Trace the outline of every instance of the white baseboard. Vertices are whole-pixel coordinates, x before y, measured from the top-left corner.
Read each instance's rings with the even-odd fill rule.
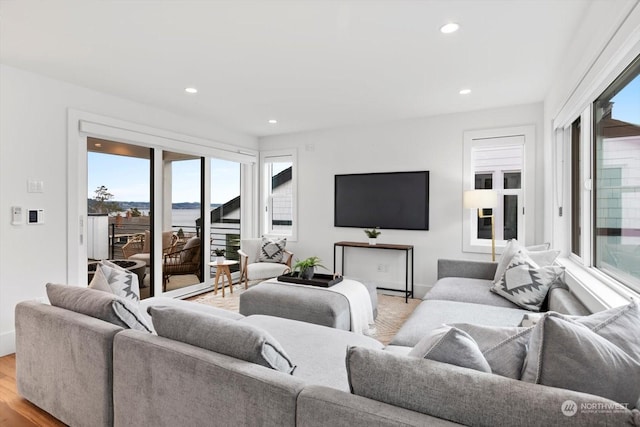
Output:
[[[432,289],[433,285],[419,284],[415,284],[414,287],[414,298],[419,299],[423,298],[426,293]]]
[[[15,330],[14,330],[1,334],[0,335],[0,357],[15,353]]]

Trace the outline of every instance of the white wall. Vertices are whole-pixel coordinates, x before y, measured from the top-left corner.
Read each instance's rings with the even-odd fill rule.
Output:
[[[350,173],[423,170],[430,170],[430,231],[382,230],[379,243],[411,244],[415,246],[415,280],[417,293],[421,294],[436,280],[436,259],[443,258],[491,259],[487,255],[462,252],[463,131],[526,125],[536,125],[536,143],[541,141],[543,112],[541,103],[475,112],[446,115],[380,124],[260,138],[260,150],[270,150],[296,147],[298,151],[298,240],[287,244],[297,259],[317,255],[332,269],[333,243],[341,240],[366,242],[366,237],[361,229],[333,227],[334,174]],[[400,253],[369,250],[348,249],[346,274],[370,279],[385,285],[404,286],[404,258]],[[529,214],[536,222],[536,241],[542,241],[542,217],[534,212],[542,212],[542,185],[538,185],[536,205]],[[388,271],[377,272],[378,264],[386,265]],[[542,183],[541,160],[536,175]],[[536,158],[542,160],[542,150],[536,150]]]
[[[48,282],[67,283],[67,251],[67,112],[68,108],[93,113],[213,141],[236,145],[240,147],[257,149],[257,142],[254,137],[227,130],[202,120],[194,120],[119,98],[51,79],[0,64],[0,356],[14,351],[14,307],[18,301],[43,298],[45,294],[44,285]],[[25,208],[43,208],[46,213],[46,222],[42,225],[11,226],[10,206],[21,206]],[[44,184],[44,193],[27,193],[28,179],[42,180]]]

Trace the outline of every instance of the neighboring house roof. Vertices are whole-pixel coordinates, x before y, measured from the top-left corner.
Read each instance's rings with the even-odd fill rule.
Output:
[[[211,223],[223,222],[225,219],[225,214],[228,214],[240,208],[241,201],[241,197],[238,196],[211,210]],[[292,166],[272,177],[272,190],[292,180]],[[200,225],[201,221],[199,217],[195,224]]]
[[[634,124],[614,119],[611,118],[610,113],[602,119],[602,125],[604,129],[604,137],[609,138],[615,138],[632,136],[636,136],[640,135],[640,127]]]
[[[292,167],[289,167],[276,175],[272,177],[272,189],[274,189],[288,182],[292,179]]]
[[[240,207],[241,197],[237,196],[216,208],[211,211],[211,223],[222,222],[225,216],[225,213],[228,214],[239,209]]]

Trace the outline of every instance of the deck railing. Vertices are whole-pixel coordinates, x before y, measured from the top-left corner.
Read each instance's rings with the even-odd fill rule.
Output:
[[[205,264],[214,261],[216,257],[214,249],[224,249],[226,258],[230,260],[239,260],[239,256],[237,252],[240,247],[240,223],[217,223],[212,225],[209,232],[210,244],[210,252],[208,258],[205,256]],[[149,229],[149,225],[139,224],[109,224],[109,251],[111,259],[119,259],[124,258],[122,248],[129,240],[138,234],[142,234]],[[181,237],[179,243],[183,244],[192,236],[200,235],[200,227],[192,226],[172,226],[172,230]],[[239,265],[231,266],[231,272],[239,271]],[[210,267],[210,274],[215,272],[215,267]]]

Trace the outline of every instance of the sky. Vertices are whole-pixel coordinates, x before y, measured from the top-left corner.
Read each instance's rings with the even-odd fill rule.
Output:
[[[612,98],[613,106],[612,118],[623,121],[640,126],[640,75],[638,75],[621,91]]]
[[[94,198],[96,189],[103,185],[107,187],[109,192],[114,195],[113,201],[137,201],[148,202],[150,198],[149,189],[150,185],[149,170],[150,161],[146,159],[92,152],[88,152],[88,198]],[[240,195],[240,163],[217,159],[211,159],[211,172],[212,186],[211,197],[212,203],[224,203]],[[200,182],[199,159],[173,162],[172,203],[191,202],[199,202]]]

